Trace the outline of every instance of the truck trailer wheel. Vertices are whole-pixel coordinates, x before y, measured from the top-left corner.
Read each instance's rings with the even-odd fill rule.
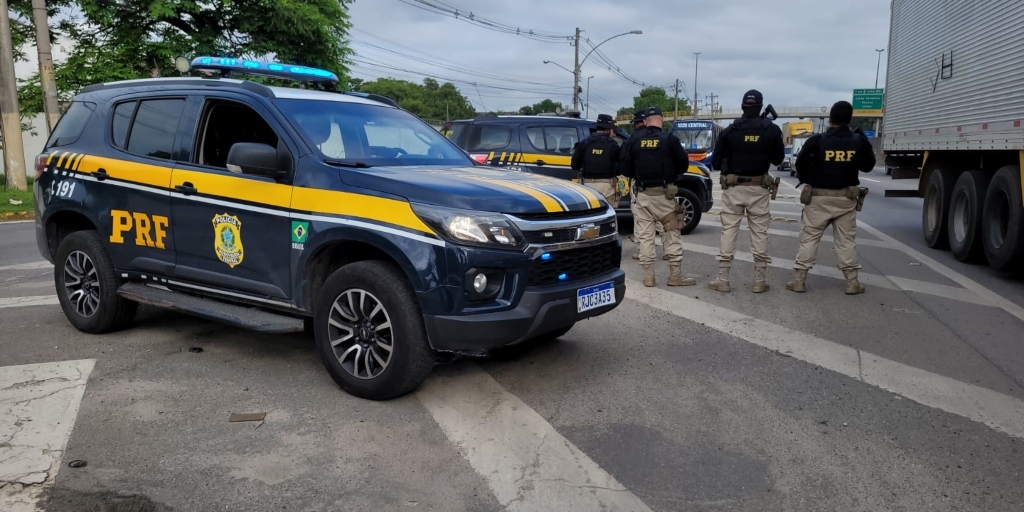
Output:
[[[922,210],[922,224],[925,241],[929,247],[937,249],[946,249],[948,244],[947,233],[947,222],[951,193],[956,180],[956,174],[952,170],[939,168],[932,172],[924,192],[924,202]]]
[[[314,334],[318,351],[330,375],[343,390],[357,397],[374,400],[384,400],[400,396],[416,389],[429,374],[435,361],[435,355],[428,343],[422,315],[418,306],[415,293],[403,274],[390,264],[380,261],[360,261],[343,266],[332,274],[323,285],[316,300],[314,316]]]
[[[993,176],[985,197],[982,219],[982,235],[984,251],[990,265],[997,270],[1013,271],[1024,267],[1024,205],[1022,197],[1020,169],[1016,166],[1004,166]]]
[[[948,229],[948,243],[955,258],[960,261],[983,261],[984,253],[982,238],[982,218],[984,199],[991,178],[990,174],[979,170],[972,170],[961,174],[952,191],[947,223]]]

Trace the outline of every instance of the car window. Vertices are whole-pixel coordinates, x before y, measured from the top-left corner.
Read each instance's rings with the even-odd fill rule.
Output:
[[[72,144],[78,140],[84,131],[90,117],[95,109],[96,104],[77,101],[72,103],[60,119],[50,136],[46,144],[47,148],[57,147]]]
[[[193,159],[194,163],[219,168],[226,168],[227,157],[232,146],[237,143],[260,143],[275,147],[278,143],[278,136],[261,115],[248,105],[226,100],[213,99],[208,101],[205,108],[201,134]]]
[[[490,125],[479,125],[470,142],[468,149],[470,151],[484,151],[501,149],[506,147],[510,144],[512,130],[510,126]]]
[[[292,124],[311,142],[316,146],[324,158],[354,160],[373,166],[466,165],[472,165],[472,160],[453,143],[431,126],[405,111],[385,106],[341,101],[301,99],[277,99],[276,103]]]
[[[138,101],[130,101],[118,104],[113,110],[112,121],[112,135],[114,145],[120,148],[124,148],[128,133],[129,127],[137,105]]]
[[[170,159],[179,120],[185,105],[185,99],[159,99],[141,101],[132,123],[127,142],[127,151],[137,155],[163,159]]]
[[[548,152],[568,154],[572,153],[574,146],[579,140],[579,135],[576,127],[572,126],[548,126],[544,127],[532,127],[527,129],[527,135],[530,142],[535,148]]]

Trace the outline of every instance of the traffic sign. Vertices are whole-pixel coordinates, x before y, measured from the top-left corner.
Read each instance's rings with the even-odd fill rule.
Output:
[[[884,89],[854,89],[852,104],[855,116],[880,116],[883,114],[884,96]]]
[[[871,130],[864,130],[863,133],[867,138],[875,138],[876,136],[876,132]]]

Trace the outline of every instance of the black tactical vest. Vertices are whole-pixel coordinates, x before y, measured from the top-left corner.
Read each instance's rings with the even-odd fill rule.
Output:
[[[653,130],[648,128],[642,131],[629,149],[633,154],[635,179],[645,186],[659,186],[672,181],[669,177],[674,174],[674,170],[671,150],[668,146],[669,133],[662,130]]]
[[[601,134],[592,136],[584,142],[583,157],[583,177],[593,179],[610,178],[616,175],[614,165],[612,158],[617,147],[616,142],[606,135]]]
[[[810,174],[808,184],[814,188],[841,189],[859,184],[856,152],[861,151],[861,142],[860,135],[852,132],[847,128],[831,130],[822,135],[815,162],[816,170]]]
[[[728,139],[729,154],[724,156],[728,161],[728,167],[722,170],[724,174],[736,174],[744,176],[755,176],[767,173],[770,167],[769,154],[772,121],[758,117],[752,118],[742,118],[735,121],[730,128]]]

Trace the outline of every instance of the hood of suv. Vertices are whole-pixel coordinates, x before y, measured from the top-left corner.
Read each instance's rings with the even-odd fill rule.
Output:
[[[550,213],[583,211],[598,208],[607,208],[607,204],[600,195],[591,189],[573,182],[520,171],[507,171],[485,167],[461,167],[409,166],[405,167],[376,167],[365,169],[346,169],[342,178],[350,185],[404,197],[413,202],[471,210],[516,214],[521,213]]]

